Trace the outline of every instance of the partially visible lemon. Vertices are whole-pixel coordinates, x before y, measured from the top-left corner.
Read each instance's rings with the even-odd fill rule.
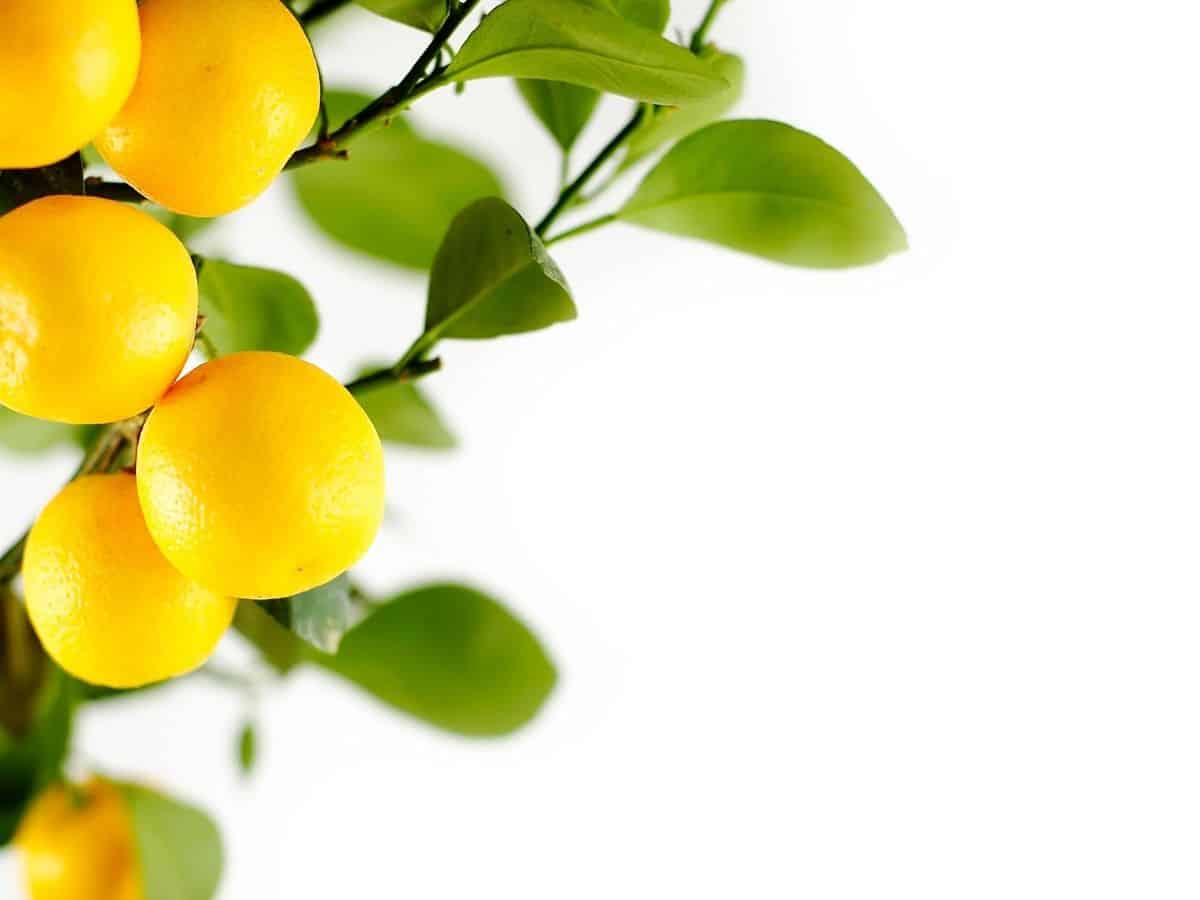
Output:
[[[150,538],[140,509],[134,476],[127,474],[86,476],[68,484],[45,508],[33,526],[25,552],[23,568],[27,613],[46,651],[64,670],[87,682],[117,688],[137,687],[185,673],[204,663],[233,619],[236,601],[192,582],[171,566]]]
[[[384,506],[384,465],[381,442],[368,416],[345,388],[322,370],[297,358],[277,353],[247,352],[225,356],[194,369],[162,398],[142,431],[137,464],[138,488],[149,531],[167,559],[188,577],[220,593],[257,600],[290,596],[328,582],[357,561],[369,548],[381,524]]]
[[[97,149],[118,174],[156,202],[179,213],[201,217],[222,215],[245,205],[267,188],[314,124],[319,107],[320,83],[315,57],[303,29],[280,0],[143,0],[140,6],[142,59],[137,83],[126,105],[95,141]]]
[[[105,199],[73,196],[49,196],[29,203],[0,217],[0,404],[26,415],[75,424],[114,422],[146,410],[163,394],[180,373],[193,345],[198,302],[197,279],[188,251],[168,228],[137,208]]]
[[[114,785],[98,778],[71,790],[60,784],[46,789],[27,810],[20,824],[14,842],[21,854],[27,887],[32,900],[142,900],[143,896],[130,819],[124,800]]]
[[[119,111],[132,90],[139,66],[140,42],[136,0],[2,0],[0,8],[0,169],[41,167],[59,161],[87,144]]]

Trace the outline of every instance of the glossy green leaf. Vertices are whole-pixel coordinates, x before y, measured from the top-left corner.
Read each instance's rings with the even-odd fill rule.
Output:
[[[562,82],[524,78],[518,79],[516,83],[523,99],[565,153],[569,153],[595,111],[601,95],[596,90]],[[668,0],[584,0],[591,5],[616,13],[629,21],[659,33],[665,28],[670,12]]]
[[[656,103],[681,104],[711,96],[725,88],[724,80],[685,49],[614,13],[581,0],[508,0],[489,15],[464,44],[443,77],[448,82],[502,76],[560,81]]]
[[[244,774],[249,774],[255,766],[257,758],[257,731],[253,722],[246,721],[239,730],[237,740],[237,760],[240,771]]]
[[[441,338],[481,339],[536,330],[575,318],[576,312],[565,278],[549,256],[539,238],[512,207],[498,198],[485,198],[466,208],[454,221],[436,257],[431,274],[423,343],[429,345]]]
[[[343,635],[351,623],[353,614],[349,576],[343,574],[326,584],[287,599],[261,601],[259,605],[274,619],[310,645],[327,653],[335,653]]]
[[[200,345],[211,356],[250,350],[262,350],[302,355],[315,339],[319,326],[317,312],[311,296],[301,283],[289,275],[274,270],[240,265],[216,259],[205,259],[199,273],[199,311],[205,318]]]
[[[211,900],[216,893],[223,865],[223,851],[218,830],[209,817],[198,809],[139,785],[121,784],[120,788],[129,810],[133,826],[135,847],[141,871],[145,900]]]
[[[483,163],[448,145],[423,138],[402,119],[396,119],[388,128],[376,129],[351,141],[349,147],[350,159],[303,167],[291,173],[290,179],[301,206],[313,222],[329,237],[359,252],[406,268],[427,269],[455,213],[480,197],[504,194],[499,178]],[[336,124],[371,101],[365,95],[334,91],[325,94],[332,122]]]
[[[416,385],[409,383],[393,382],[378,385],[356,392],[355,396],[373,422],[380,437],[385,443],[439,450],[452,449],[458,443],[432,405]]]
[[[0,447],[19,453],[38,453],[60,445],[79,444],[81,427],[41,420],[23,415],[0,406]]]
[[[430,32],[436,31],[445,17],[447,8],[446,0],[355,0],[356,4],[387,18]]]
[[[519,78],[516,83],[521,96],[564,152],[569,152],[586,126],[598,104],[601,95],[593,89],[560,82]]]
[[[631,166],[660,148],[681,139],[722,118],[740,99],[744,83],[744,65],[740,57],[708,49],[699,57],[712,67],[729,83],[727,88],[707,99],[679,107],[655,107],[628,140],[622,168]]]
[[[820,268],[848,267],[875,262],[906,248],[905,232],[884,200],[851,162],[819,138],[781,123],[762,120],[738,120],[711,125],[680,142],[657,164],[619,214],[619,219],[664,232],[704,240],[790,265]]]
[[[14,706],[26,702],[20,689],[4,680],[0,680],[5,724],[0,724],[0,847],[9,842],[27,805],[48,784],[58,776],[66,754],[72,729],[73,713],[77,698],[77,683],[56,667],[47,669],[43,684],[37,692],[32,721]],[[11,731],[14,718],[26,719],[17,735]]]
[[[492,736],[510,733],[533,719],[557,681],[555,668],[535,636],[497,601],[473,589],[459,585],[445,584],[421,588],[400,595],[381,605],[345,636],[338,656],[321,658],[320,663],[392,706],[448,731],[475,736]]]

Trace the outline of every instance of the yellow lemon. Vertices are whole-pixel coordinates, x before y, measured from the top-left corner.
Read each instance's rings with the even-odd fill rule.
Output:
[[[193,344],[197,311],[197,279],[188,252],[170,230],[135,207],[97,198],[55,196],[38,199],[0,217],[0,404],[30,416],[76,424],[111,422],[137,414],[152,405],[179,375]]]
[[[46,651],[63,669],[86,682],[118,688],[136,687],[188,672],[206,661],[232,620],[236,601],[194,584],[172,567],[150,539],[139,505],[135,480],[130,474],[84,476],[65,487],[40,514],[29,536],[23,568],[28,615]]]
[[[303,29],[280,0],[143,0],[140,6],[142,58],[137,84],[125,106],[95,141],[98,150],[115,171],[149,197],[174,211],[195,216],[218,216],[242,207],[265,190],[309,131],[318,113],[320,89],[316,60]]]
[[[381,442],[369,418],[345,388],[317,367],[289,355],[246,351],[223,357],[197,368],[167,392],[149,418],[140,441],[137,465],[138,489],[150,533],[166,557],[184,574],[216,591],[252,599],[287,597],[323,584],[347,569],[367,551],[381,523],[384,505],[384,466]]]
[[[114,895],[124,900],[142,900],[131,822],[124,800],[115,786],[101,779],[93,779],[86,785],[70,790],[60,784],[50,787],[39,796],[25,813],[14,840],[21,855],[28,890],[32,900],[113,900]],[[126,886],[132,880],[134,891],[124,894],[113,894]]]
[[[133,87],[138,70],[140,46],[136,0],[4,0],[0,5],[0,138],[0,168],[35,168],[62,160],[90,141],[117,114]]]

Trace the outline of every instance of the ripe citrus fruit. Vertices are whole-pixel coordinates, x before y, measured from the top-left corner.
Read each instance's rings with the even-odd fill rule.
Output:
[[[320,369],[294,357],[268,352],[244,352],[223,357],[197,368],[166,393],[149,418],[140,441],[137,469],[138,490],[150,532],[165,556],[184,574],[216,591],[239,597],[261,599],[291,596],[328,582],[354,563],[368,550],[381,523],[384,505],[384,467],[381,442],[369,418],[346,389]]]
[[[250,202],[268,186],[313,125],[318,111],[320,89],[316,60],[303,29],[280,0],[143,0],[140,6],[142,58],[138,80],[127,103],[94,143],[115,171],[150,198],[177,212],[195,216],[214,216],[228,213]]]
[[[188,252],[168,228],[134,207],[98,198],[55,196],[38,199],[0,217],[0,404],[30,416],[77,424],[111,422],[137,414],[152,405],[179,375],[193,344],[197,311],[197,280]]]
[[[28,616],[49,655],[67,672],[90,683],[119,688],[136,687],[188,672],[205,661],[232,620],[236,602],[189,581],[169,564],[148,535],[139,505],[134,476],[126,474],[88,476],[70,483],[50,502],[34,524],[26,548],[23,570]]]
[[[65,158],[90,141],[120,109],[132,89],[138,69],[140,40],[135,0],[5,0],[0,5],[0,151],[0,168],[30,168],[48,165]]]
[[[37,798],[24,815],[15,838],[15,843],[21,853],[27,886],[32,900],[113,900],[114,896],[127,900],[140,900],[142,894],[130,819],[124,800],[115,786],[101,779],[93,779],[87,784],[70,791],[61,784],[50,787]],[[121,890],[129,891],[131,881],[134,893],[113,894]]]

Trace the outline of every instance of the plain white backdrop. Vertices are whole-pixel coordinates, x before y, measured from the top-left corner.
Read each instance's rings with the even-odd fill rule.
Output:
[[[1193,898],[1200,894],[1200,569],[1200,447],[1196,227],[1195,24],[1174,1],[1137,4],[733,0],[713,37],[748,58],[749,86],[737,115],[775,117],[815,132],[854,159],[908,226],[912,252],[878,267],[846,273],[807,273],[621,226],[555,248],[580,304],[580,321],[523,338],[445,346],[446,369],[427,384],[464,443],[455,455],[394,453],[390,471],[391,522],[361,572],[379,590],[434,577],[462,577],[504,598],[544,638],[561,670],[561,685],[537,723],[513,740],[474,743],[433,732],[316,673],[301,673],[261,699],[261,766],[248,782],[234,774],[233,739],[244,712],[238,696],[196,679],[85,715],[74,764],[149,780],[204,805],[221,820],[229,855],[222,900],[520,897],[995,898]],[[334,247],[303,223],[282,183],[207,239],[206,250],[295,272],[319,299],[325,326],[311,358],[340,375],[404,349],[420,323],[423,282]],[[544,211],[555,188],[556,154],[507,83],[494,80],[420,102],[413,121],[493,161],[530,219]],[[380,88],[395,80],[423,43],[418,34],[353,11],[322,28],[317,41],[330,84]],[[73,465],[67,454],[45,463],[0,460],[0,539],[15,535]],[[617,100],[604,105],[579,158],[601,144],[627,113]],[[674,23],[691,28],[702,0],[676,0]],[[20,896],[10,859],[3,862],[0,896]],[[220,650],[230,666],[249,662],[233,637]]]

